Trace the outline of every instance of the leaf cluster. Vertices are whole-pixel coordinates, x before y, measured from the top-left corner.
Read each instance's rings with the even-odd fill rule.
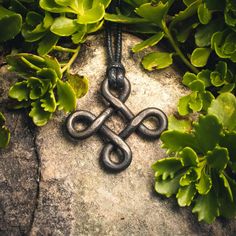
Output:
[[[235,89],[236,81],[236,77],[233,68],[229,68],[229,65],[224,61],[219,61],[216,65],[214,70],[206,69],[201,70],[197,75],[190,72],[186,72],[183,77],[183,84],[189,88],[192,92],[188,95],[184,96],[179,100],[178,109],[179,114],[184,116],[192,112],[206,112],[215,96],[223,93],[230,92],[234,93]],[[214,90],[211,89],[214,88]]]
[[[86,78],[75,75],[67,74],[67,81],[63,81],[63,71],[57,59],[47,55],[41,57],[33,54],[23,53],[7,56],[7,61],[10,66],[10,70],[18,72],[21,76],[22,80],[14,84],[9,91],[9,97],[18,101],[14,108],[18,109],[21,108],[26,108],[30,109],[29,115],[37,126],[44,126],[52,116],[52,115],[57,109],[61,110],[62,109],[66,112],[72,112],[76,107],[76,98],[82,97],[88,91],[88,82]]]
[[[56,45],[61,44],[62,38],[71,39],[71,43],[77,44],[85,42],[87,34],[93,33],[99,30],[102,26],[104,21],[103,18],[105,14],[105,10],[112,0],[42,0],[38,1],[30,0],[14,0],[10,1],[4,0],[2,4],[0,2],[0,26],[4,24],[4,32],[1,33],[0,42],[3,42],[11,39],[21,32],[24,42],[33,43],[37,48],[38,54],[42,56],[47,54],[54,49]]]
[[[183,61],[190,69],[196,71],[195,67],[204,67],[207,63],[210,56],[213,52],[219,57],[225,59],[229,59],[235,63],[235,25],[236,20],[235,11],[235,3],[231,0],[223,0],[219,6],[218,1],[201,0],[181,1],[168,0],[154,1],[125,0],[129,7],[129,10],[125,10],[116,14],[106,14],[105,17],[106,20],[129,24],[139,24],[139,27],[133,27],[133,30],[140,33],[150,34],[150,37],[132,48],[133,52],[138,52],[148,47],[156,45],[163,40],[168,40],[174,50],[165,57],[165,63],[161,67],[157,62],[162,63],[160,59],[163,58],[163,53],[159,52],[146,55],[143,60],[143,64],[146,69],[151,70],[155,68],[160,69],[164,68],[172,64],[171,56],[175,55],[185,60],[189,60],[191,62]],[[189,54],[191,54],[189,58],[181,54],[181,50]],[[189,49],[194,49],[191,51],[187,51],[186,44],[189,45]],[[153,63],[154,59],[156,59],[156,63]]]
[[[163,144],[163,148],[167,149],[168,157],[157,161],[153,166],[155,173],[155,188],[158,193],[166,195],[168,197],[175,195],[180,206],[193,206],[193,212],[198,214],[198,219],[210,223],[214,221],[216,217],[221,216],[228,218],[236,216],[236,183],[235,179],[236,173],[236,150],[235,146],[236,134],[236,97],[230,93],[222,93],[211,104],[205,116],[201,115],[198,121],[192,123],[186,120],[179,121],[174,117],[170,118],[169,130],[164,132],[161,137]]]

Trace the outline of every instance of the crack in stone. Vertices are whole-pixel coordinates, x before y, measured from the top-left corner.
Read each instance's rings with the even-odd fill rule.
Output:
[[[31,235],[31,234],[35,220],[37,210],[39,205],[40,191],[41,172],[41,158],[39,153],[38,146],[36,139],[37,135],[37,128],[33,126],[33,125],[30,119],[29,124],[29,129],[31,134],[33,138],[34,151],[36,156],[37,164],[37,174],[36,179],[37,187],[35,201],[34,208],[31,215],[31,221],[30,219],[29,229],[26,234],[27,235]]]

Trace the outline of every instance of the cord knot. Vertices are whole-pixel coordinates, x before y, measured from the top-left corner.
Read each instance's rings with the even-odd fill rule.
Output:
[[[125,69],[123,65],[119,62],[114,62],[110,63],[107,69],[107,73],[109,84],[112,88],[118,89],[122,89],[124,86]]]

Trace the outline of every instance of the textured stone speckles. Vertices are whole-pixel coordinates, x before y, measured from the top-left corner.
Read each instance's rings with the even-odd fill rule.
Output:
[[[7,100],[7,92],[11,83],[13,82],[15,76],[11,73],[7,73],[6,65],[0,69],[0,89],[1,93],[0,100],[0,107],[6,117],[7,121],[6,122],[11,132],[11,140],[9,146],[5,149],[0,149],[0,235],[25,235],[30,231],[37,195],[37,175],[38,163],[36,153],[34,147],[34,137],[29,127],[29,119],[26,118],[24,113],[20,112],[11,112],[5,109]]]

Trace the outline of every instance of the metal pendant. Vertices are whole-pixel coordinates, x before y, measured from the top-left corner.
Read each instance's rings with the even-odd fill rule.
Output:
[[[88,138],[98,132],[106,142],[101,152],[101,161],[106,169],[117,172],[126,169],[130,164],[132,160],[132,153],[130,148],[125,141],[133,132],[137,132],[138,134],[147,139],[158,139],[163,131],[167,128],[167,118],[164,112],[157,108],[148,108],[143,110],[136,115],[134,115],[130,109],[125,105],[125,101],[129,98],[131,86],[129,81],[124,76],[122,91],[121,89],[117,90],[118,96],[113,95],[110,89],[108,77],[103,82],[101,88],[101,92],[107,103],[107,108],[97,117],[89,111],[79,110],[73,113],[67,118],[66,125],[69,135],[75,139],[79,140]],[[118,134],[117,134],[105,125],[108,118],[110,118],[115,112],[127,120],[127,123],[124,129]],[[157,125],[155,129],[150,129],[141,123],[145,120],[153,117]],[[115,151],[119,158],[119,162],[117,163],[111,160],[111,153]],[[78,130],[74,127],[80,122],[88,126],[83,130]]]

